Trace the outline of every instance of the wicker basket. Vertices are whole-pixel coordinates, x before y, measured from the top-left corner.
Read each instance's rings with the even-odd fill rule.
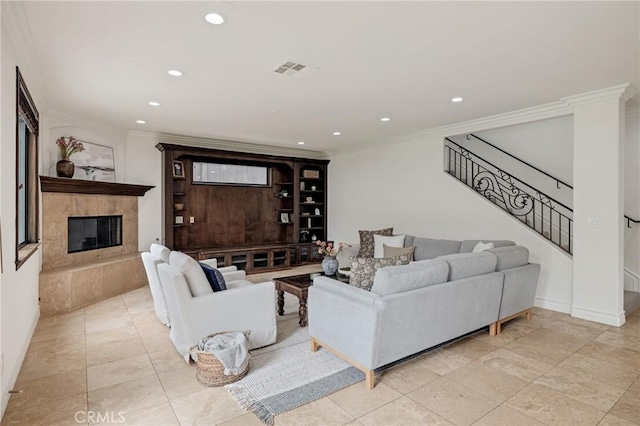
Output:
[[[243,371],[235,375],[225,375],[223,365],[213,353],[205,351],[199,350],[197,345],[189,350],[192,355],[196,354],[197,362],[196,377],[199,383],[205,386],[214,387],[223,386],[237,381],[246,376],[249,370],[249,361],[247,361],[246,366]],[[219,332],[208,336],[202,340],[207,340],[219,334],[229,333],[227,332]],[[245,331],[244,333],[247,338],[251,331]]]

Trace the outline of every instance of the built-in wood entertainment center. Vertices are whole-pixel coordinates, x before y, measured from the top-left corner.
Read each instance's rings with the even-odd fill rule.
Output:
[[[164,181],[164,229],[165,243],[170,249],[183,251],[199,260],[216,257],[219,265],[233,265],[250,273],[286,268],[295,265],[321,261],[315,246],[315,240],[325,240],[327,235],[327,168],[328,160],[309,159],[237,152],[160,143],[156,147],[163,153]],[[235,166],[255,166],[266,173],[266,179],[260,183],[209,183],[194,180],[194,173],[201,179],[202,169],[194,169],[194,165],[201,167],[200,163]],[[213,167],[208,173],[216,173]]]

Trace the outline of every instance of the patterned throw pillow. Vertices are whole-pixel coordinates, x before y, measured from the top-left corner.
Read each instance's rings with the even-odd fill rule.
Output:
[[[397,266],[409,264],[413,256],[412,254],[406,254],[404,255],[386,258],[376,258],[350,257],[351,271],[349,284],[356,287],[369,291],[371,290],[373,283],[376,271],[381,268],[389,266]]]
[[[200,264],[211,287],[214,292],[223,291],[227,289],[225,280],[223,275],[218,269],[204,263],[200,263]]]
[[[388,228],[384,229],[378,230],[373,231],[359,230],[360,240],[360,247],[358,257],[372,258],[374,254],[375,243],[374,239],[374,235],[392,236],[393,232],[393,228]]]

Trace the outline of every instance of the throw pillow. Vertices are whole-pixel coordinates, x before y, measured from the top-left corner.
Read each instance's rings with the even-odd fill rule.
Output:
[[[349,285],[369,291],[371,290],[375,275],[378,269],[390,266],[397,266],[409,264],[412,255],[404,255],[387,258],[375,258],[353,257],[350,258],[351,270]]]
[[[387,258],[399,256],[404,255],[410,255],[410,260],[413,261],[415,246],[407,247],[398,247],[388,246],[387,244],[383,244],[383,257]]]
[[[494,243],[484,243],[480,241],[475,246],[472,251],[472,253],[476,253],[490,249],[493,249],[494,247]]]
[[[227,289],[225,280],[223,275],[218,269],[203,263],[199,263],[203,270],[211,287],[214,292],[223,291]]]
[[[375,241],[374,240],[374,235],[378,235],[391,236],[393,233],[393,228],[386,228],[379,230],[371,231],[361,230],[359,231],[360,239],[360,245],[358,257],[372,258],[374,254]]]
[[[171,251],[169,258],[169,263],[171,267],[181,272],[184,276],[190,291],[193,297],[196,297],[212,293],[213,291],[199,263],[191,257],[183,253],[175,251]]]
[[[374,234],[374,253],[373,257],[376,258],[388,257],[384,255],[384,250],[383,245],[387,245],[393,247],[404,247],[405,235],[386,236]]]
[[[166,263],[169,263],[169,258],[171,251],[171,250],[164,246],[156,243],[152,243],[150,246],[150,253],[161,260]]]

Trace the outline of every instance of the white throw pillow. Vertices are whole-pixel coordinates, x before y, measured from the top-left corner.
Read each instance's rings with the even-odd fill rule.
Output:
[[[181,272],[185,277],[192,296],[196,297],[212,293],[213,291],[200,264],[193,258],[183,253],[175,251],[171,251],[169,258],[169,262],[170,266]]]
[[[161,260],[166,263],[169,263],[169,258],[171,251],[171,250],[164,246],[159,244],[153,243],[152,243],[150,247],[150,253]]]
[[[382,235],[374,234],[374,258],[384,258],[384,245],[392,247],[404,247],[405,235],[384,236]]]
[[[472,253],[476,253],[484,251],[489,249],[493,249],[494,247],[494,243],[488,243],[478,242],[475,246],[472,251]]]

